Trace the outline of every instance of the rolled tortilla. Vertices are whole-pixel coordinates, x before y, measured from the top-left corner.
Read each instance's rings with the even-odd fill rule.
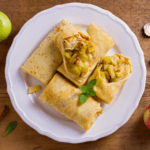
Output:
[[[44,84],[47,85],[55,73],[58,67],[62,62],[62,58],[61,54],[54,41],[55,37],[56,36],[65,29],[69,29],[68,28],[73,30],[75,28],[72,24],[65,20],[62,20],[48,35],[42,42],[40,45],[28,59],[22,67],[21,65],[22,70],[32,76]]]
[[[63,59],[63,63],[57,70],[67,78],[77,85],[77,86],[81,86],[85,83],[87,79],[90,75],[99,61],[105,56],[108,51],[114,44],[113,40],[110,36],[110,35],[105,32],[99,27],[91,23],[87,30],[87,33],[79,32],[77,31],[75,32],[71,30],[66,31],[68,32],[63,32],[63,31],[56,36],[55,41],[55,42],[59,49],[62,55]],[[85,53],[88,57],[88,60],[84,61],[82,61],[81,57],[82,53],[82,49],[78,49],[78,52],[77,52],[79,55],[77,57],[78,62],[82,62],[79,64],[82,64],[82,67],[78,66],[80,67],[76,66],[75,70],[78,67],[80,71],[77,72],[78,74],[70,69],[69,71],[69,68],[71,63],[66,59],[65,52],[71,51],[73,54],[71,57],[72,60],[72,58],[76,52],[77,50],[76,48],[77,44],[82,44],[87,46],[87,48]],[[89,52],[89,47],[94,47],[95,49],[95,51]],[[82,76],[82,72],[84,73]],[[81,56],[80,54],[81,52]],[[86,69],[86,73],[85,71]]]
[[[103,101],[108,104],[112,101],[125,81],[129,78],[132,72],[132,67],[131,62],[129,57],[126,57],[120,54],[116,54],[112,56],[108,56],[104,57],[103,61],[101,62],[95,70],[93,74],[89,79],[89,81],[96,78],[97,82],[93,89],[96,93],[96,96],[100,98]]]
[[[80,105],[79,104],[79,95],[81,94],[81,90],[73,86],[68,80],[63,78],[62,76],[57,73],[56,73],[44,91],[40,96],[39,99],[43,102],[49,105],[57,111],[65,116],[69,119],[73,120],[75,122],[80,125],[83,129],[88,130],[92,125],[97,116],[101,114],[102,113],[102,109],[99,102],[95,101],[92,97],[88,97],[87,101],[84,104]]]
[[[93,23],[91,23],[87,30],[87,32],[89,35],[93,44],[97,46],[99,53],[99,60],[101,61],[109,50],[114,46],[114,42],[111,36],[107,33],[101,29],[102,28],[98,26]]]

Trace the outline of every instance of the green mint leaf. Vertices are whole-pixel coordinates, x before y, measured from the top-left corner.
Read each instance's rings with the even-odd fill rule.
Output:
[[[95,96],[96,94],[96,92],[94,90],[90,89],[88,89],[87,93],[91,96]]]
[[[87,93],[87,87],[85,86],[81,86],[80,89],[83,93]]]
[[[89,82],[88,82],[86,87],[89,89],[93,89],[93,88],[95,85],[97,81],[98,80],[94,79],[92,80]]]
[[[81,104],[85,103],[87,101],[88,95],[86,93],[82,93],[79,97],[80,101]]]
[[[10,134],[16,127],[17,126],[17,122],[15,121],[16,122],[12,122],[6,127],[5,134],[6,135]]]

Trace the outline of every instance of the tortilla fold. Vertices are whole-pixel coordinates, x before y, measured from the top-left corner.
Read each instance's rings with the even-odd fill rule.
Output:
[[[55,37],[56,36],[65,29],[71,29],[75,27],[72,24],[65,20],[62,20],[48,35],[42,42],[40,45],[33,53],[28,59],[25,63],[25,64],[20,67],[24,70],[23,71],[32,76],[38,80],[42,83],[46,85],[47,85],[55,73],[58,67],[62,62],[62,56],[59,50],[54,41]]]
[[[90,98],[90,95],[85,103],[80,105],[79,102],[79,95],[81,94],[81,90],[75,87],[66,79],[57,73],[56,73],[44,91],[40,96],[39,99],[43,102],[49,105],[57,111],[65,116],[69,119],[73,120],[75,122],[80,125],[83,129],[88,130],[92,125],[97,116],[101,114],[102,113],[102,109],[99,102],[98,102],[91,97]]]
[[[73,82],[75,84],[80,87],[80,86],[84,85],[90,75],[96,66],[99,61],[101,61],[106,54],[109,50],[114,44],[113,40],[110,35],[105,32],[99,27],[91,23],[87,30],[87,33],[80,31],[81,32],[77,31],[76,32],[69,30],[67,33],[62,31],[62,32],[57,35],[55,39],[55,42],[61,53],[63,58],[63,64],[60,66],[59,66],[57,70],[67,78]],[[94,46],[96,50],[88,55],[89,58],[88,61],[83,62],[88,68],[88,70],[86,74],[82,76],[76,77],[74,73],[69,72],[69,70],[67,67],[68,62],[66,61],[65,56],[65,52],[69,50],[70,51],[74,51],[75,48],[78,43],[87,43],[87,42]]]
[[[107,33],[101,29],[102,28],[98,26],[93,23],[91,23],[87,30],[87,32],[89,35],[94,45],[96,45],[100,54],[99,55],[99,61],[101,61],[110,49],[114,46],[114,42],[111,36]]]
[[[119,74],[119,72],[115,72],[118,76],[120,75],[120,77],[114,77],[114,79],[111,79],[111,76],[110,79],[113,82],[108,82],[103,75],[103,73],[107,72],[105,70],[101,72],[99,71],[102,70],[108,65],[108,64],[102,64],[103,62],[99,64],[92,75],[89,79],[89,81],[96,78],[97,82],[93,89],[96,93],[97,98],[98,97],[107,104],[111,104],[110,103],[114,98],[118,92],[121,87],[124,83],[130,76],[132,72],[132,67],[131,62],[129,57],[126,57],[120,54],[114,54],[116,55],[104,57],[104,59],[106,58],[111,59],[111,63],[110,61],[109,64],[110,65],[115,67],[119,69],[116,71],[122,70],[122,72],[123,73]],[[103,65],[107,65],[105,66]]]

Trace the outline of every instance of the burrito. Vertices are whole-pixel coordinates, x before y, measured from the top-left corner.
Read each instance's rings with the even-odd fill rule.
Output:
[[[56,73],[50,82],[47,86],[43,93],[40,95],[39,99],[43,102],[49,105],[57,111],[67,117],[67,118],[72,120],[82,127],[83,129],[88,130],[92,125],[97,116],[101,114],[102,113],[102,109],[99,102],[95,100],[91,97],[89,96],[85,104],[79,104],[79,95],[81,94],[81,90],[75,87],[74,85],[57,73]]]
[[[57,35],[65,29],[75,30],[79,30],[80,32],[80,29],[73,26],[72,24],[65,20],[62,20],[48,35],[43,41],[40,45],[28,59],[22,67],[21,65],[22,70],[32,76],[38,80],[42,83],[46,85],[47,85],[55,73],[58,67],[62,62],[62,56],[54,41],[56,35]]]
[[[93,89],[96,93],[96,96],[100,98],[103,101],[108,104],[112,101],[119,90],[123,84],[130,76],[132,72],[132,67],[131,62],[129,57],[126,57],[120,54],[116,54],[112,56],[106,56],[98,65],[93,74],[89,79],[89,81],[96,78],[97,82]]]
[[[77,32],[79,31],[75,32],[70,29],[65,32],[63,32],[67,30],[64,30],[56,36],[55,41],[55,42],[61,53],[63,58],[63,63],[57,70],[67,78],[72,81],[72,82],[78,86],[82,86],[86,81],[87,79],[94,69],[99,61],[105,56],[108,51],[114,44],[113,40],[110,36],[110,35],[106,33],[99,27],[91,23],[92,24],[88,27],[87,32],[81,32],[83,31]]]

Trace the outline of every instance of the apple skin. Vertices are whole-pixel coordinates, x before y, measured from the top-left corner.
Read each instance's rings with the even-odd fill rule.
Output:
[[[0,11],[0,42],[6,39],[7,39],[7,38],[10,34],[12,29],[12,25],[10,20],[4,13]]]
[[[150,104],[146,109],[145,113],[144,111],[144,116],[143,117],[145,125],[150,129]]]

